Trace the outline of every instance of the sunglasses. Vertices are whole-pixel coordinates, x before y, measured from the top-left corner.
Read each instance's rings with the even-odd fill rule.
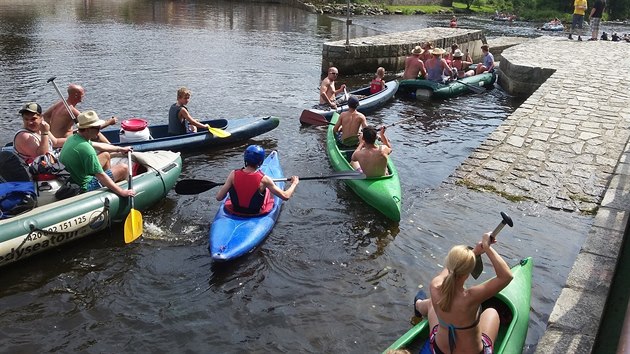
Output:
[[[330,72],[332,73],[328,73],[336,76],[338,76],[338,73],[334,72]]]

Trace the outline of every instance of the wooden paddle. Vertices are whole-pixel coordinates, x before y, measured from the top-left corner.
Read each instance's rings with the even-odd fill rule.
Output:
[[[493,231],[490,236],[490,242],[493,243],[495,238],[502,229],[506,225],[513,227],[513,221],[508,215],[503,212],[500,213],[502,220],[498,225]],[[474,279],[477,279],[483,271],[483,262],[481,259],[481,255],[476,256],[476,261],[475,266],[471,274]]]
[[[132,242],[140,236],[143,232],[143,222],[142,215],[139,211],[135,210],[134,203],[134,197],[130,196],[131,209],[125,221],[124,226],[124,235],[125,243],[129,243]],[[128,189],[131,190],[132,188],[132,165],[131,150],[128,153],[128,169],[129,173],[128,178]]]
[[[329,122],[323,115],[317,113],[307,109],[303,110],[302,114],[300,116],[300,123],[303,124],[319,126],[331,125],[335,125],[334,124]]]
[[[208,125],[208,131],[214,136],[218,138],[223,138],[231,136],[231,133],[219,128],[215,128]]]
[[[177,182],[175,186],[175,193],[183,195],[190,195],[197,194],[204,192],[217,186],[220,186],[224,184],[206,180],[196,179],[184,179]],[[314,180],[337,179],[341,180],[356,179],[365,179],[366,175],[358,171],[343,171],[341,172],[335,172],[330,175],[324,176],[320,176],[300,177],[300,181],[307,180]],[[290,178],[278,178],[272,180],[275,182],[279,182],[290,181]]]

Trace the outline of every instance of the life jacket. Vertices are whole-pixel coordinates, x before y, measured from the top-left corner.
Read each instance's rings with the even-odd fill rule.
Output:
[[[372,80],[370,84],[370,94],[373,94],[379,92],[383,89],[384,89],[385,85],[382,79],[378,78],[376,78]]]
[[[259,170],[253,173],[248,173],[240,169],[234,171],[234,181],[232,186],[229,191],[230,199],[230,207],[226,202],[226,208],[227,210],[236,214],[246,214],[251,215],[260,214],[265,200],[265,193],[260,193],[259,188],[261,181],[264,176],[263,172]]]

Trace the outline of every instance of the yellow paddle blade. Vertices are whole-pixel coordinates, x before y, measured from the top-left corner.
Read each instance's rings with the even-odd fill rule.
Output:
[[[143,223],[142,214],[137,210],[131,209],[125,221],[124,226],[124,233],[125,243],[131,243],[140,236],[143,232]]]
[[[232,134],[222,129],[210,127],[209,125],[208,129],[210,133],[219,138],[223,138],[228,137]]]

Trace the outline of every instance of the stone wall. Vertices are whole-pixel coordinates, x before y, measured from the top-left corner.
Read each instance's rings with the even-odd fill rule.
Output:
[[[453,43],[458,43],[459,47],[464,53],[468,52],[475,61],[481,58],[481,45],[487,42],[482,31],[465,29],[436,27],[412,31],[393,33],[375,36],[351,39],[347,47],[344,40],[324,43],[322,53],[322,73],[325,73],[330,66],[336,66],[340,72],[348,75],[364,73],[372,73],[380,66],[391,72],[403,71],[405,59],[416,45],[420,45],[424,42],[429,41],[433,42],[435,47],[440,47],[448,50]]]

